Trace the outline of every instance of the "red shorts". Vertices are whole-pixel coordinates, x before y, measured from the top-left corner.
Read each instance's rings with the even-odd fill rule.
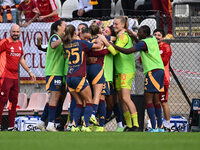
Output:
[[[169,101],[168,100],[168,91],[169,85],[164,85],[164,92],[161,92],[160,95],[160,101],[161,103]]]
[[[18,79],[2,78],[0,78],[0,100],[5,101],[5,102],[9,99],[10,102],[15,103],[17,104],[18,98],[19,86]]]

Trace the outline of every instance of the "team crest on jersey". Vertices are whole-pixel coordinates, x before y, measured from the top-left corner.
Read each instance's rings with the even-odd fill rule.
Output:
[[[14,52],[14,47],[9,48],[11,49],[11,52]]]
[[[1,93],[2,97],[4,94],[3,90]]]
[[[70,68],[69,71],[69,73],[73,73],[74,69],[72,68]]]
[[[20,52],[22,49],[20,46],[19,48]]]
[[[163,50],[160,50],[160,54],[164,53],[163,52]]]
[[[52,42],[54,42],[58,39],[55,37],[54,37],[52,38]]]

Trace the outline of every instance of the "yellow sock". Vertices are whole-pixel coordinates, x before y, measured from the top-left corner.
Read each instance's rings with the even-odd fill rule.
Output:
[[[70,122],[70,111],[69,111],[67,119],[67,122],[65,123],[69,124]]]
[[[131,117],[133,121],[133,126],[139,127],[138,121],[138,117],[137,112],[132,114],[131,113]]]
[[[127,127],[132,128],[132,124],[131,115],[129,111],[123,113],[126,123]]]

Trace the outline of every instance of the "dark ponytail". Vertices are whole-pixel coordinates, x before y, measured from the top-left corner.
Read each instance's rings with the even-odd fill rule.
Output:
[[[61,19],[59,20],[58,20],[51,25],[50,38],[54,33],[55,35],[58,30],[58,26],[61,26],[62,22],[63,21],[65,21]]]

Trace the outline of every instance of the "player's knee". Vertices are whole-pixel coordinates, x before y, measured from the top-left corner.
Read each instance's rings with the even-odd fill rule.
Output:
[[[125,103],[130,101],[131,100],[129,95],[122,94],[121,98],[123,102],[124,100]]]
[[[0,99],[1,101],[0,102],[5,103],[6,103],[8,99],[8,95],[6,93],[2,92],[0,94]]]
[[[168,106],[168,103],[166,101],[162,101],[161,103],[162,107],[164,107]]]

